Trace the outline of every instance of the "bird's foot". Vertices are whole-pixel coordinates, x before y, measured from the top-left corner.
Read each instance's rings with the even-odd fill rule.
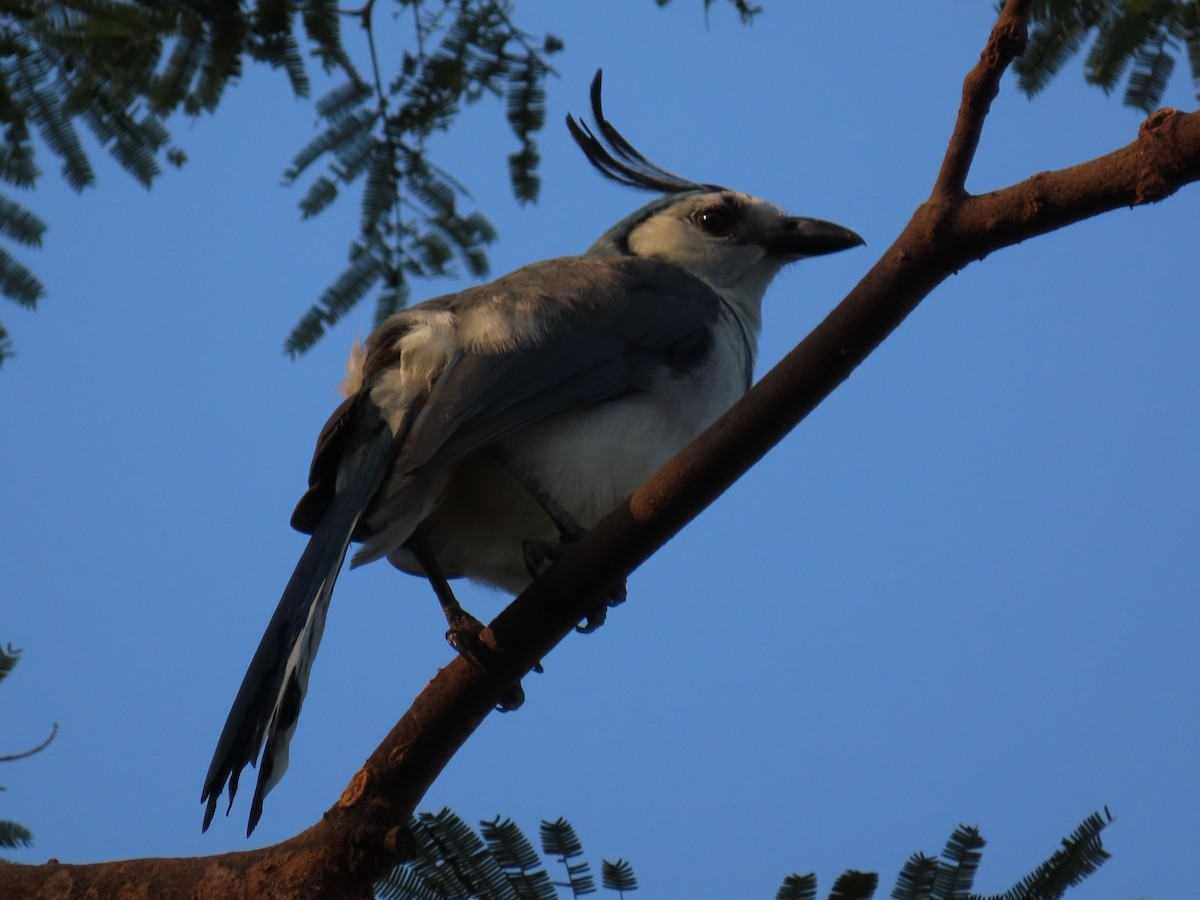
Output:
[[[538,579],[559,559],[563,550],[563,545],[549,541],[535,540],[527,540],[522,542],[522,550],[527,571],[534,580]]]
[[[469,663],[482,672],[488,671],[487,660],[492,652],[480,638],[484,625],[468,613],[462,612],[454,616],[446,633],[447,642]],[[506,690],[498,700],[495,709],[500,712],[510,712],[522,707],[525,697],[523,689],[519,681]],[[541,672],[540,662],[533,670]]]
[[[468,613],[460,610],[448,619],[449,627],[446,632],[446,640],[461,656],[478,669],[482,671],[486,670],[485,660],[487,655],[487,650],[480,637],[484,627],[480,621]]]
[[[522,544],[527,570],[536,581],[561,557],[565,544],[536,540],[527,540]],[[583,624],[576,627],[576,631],[583,633],[592,633],[606,622],[607,608],[622,604],[627,598],[626,581],[622,579],[607,592],[604,603],[588,613]]]
[[[502,713],[513,712],[520,708],[525,703],[525,694],[521,682],[518,681],[508,688],[500,697],[495,706],[495,710]]]

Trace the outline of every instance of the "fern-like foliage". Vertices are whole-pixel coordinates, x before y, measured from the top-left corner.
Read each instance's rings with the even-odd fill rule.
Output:
[[[751,3],[746,0],[728,0],[738,13],[741,20],[744,24],[749,24],[754,18],[758,14],[762,11],[762,7]],[[717,0],[703,0],[704,10],[706,17],[711,7]],[[671,0],[655,0],[659,6],[666,6]]]
[[[595,892],[595,882],[588,863],[582,859],[583,851],[582,845],[572,825],[565,819],[560,817],[553,821],[543,820],[540,829],[541,842],[543,853],[556,858],[565,868],[567,875],[567,882],[555,882],[560,886],[569,888],[575,898]]]
[[[378,897],[398,900],[555,900],[558,887],[569,889],[575,898],[597,891],[579,839],[572,825],[563,818],[540,823],[542,854],[567,868],[568,881],[552,881],[527,837],[511,820],[498,818],[481,823],[478,835],[450,810],[433,815],[422,812],[411,821],[415,857],[395,869],[375,886]],[[1087,817],[1049,858],[1004,893],[985,897],[971,892],[985,843],[977,827],[961,825],[952,833],[939,859],[917,852],[904,864],[891,895],[892,900],[1056,900],[1099,868],[1110,857],[1103,847],[1099,835],[1113,820],[1107,809]],[[871,900],[879,883],[878,874],[850,869],[841,874],[830,889],[829,900]],[[602,862],[602,888],[620,894],[638,889],[632,865],[621,859]],[[818,885],[815,873],[787,875],[776,893],[776,900],[816,900]]]
[[[932,895],[938,871],[938,860],[919,852],[909,858],[898,876],[896,886],[892,893],[892,900],[918,900]]]
[[[478,834],[449,809],[436,814],[421,813],[410,822],[414,846],[414,859],[395,869],[375,886],[376,894],[389,900],[471,900],[475,898],[494,900],[556,900],[559,895],[531,842],[511,820],[498,818],[482,822]],[[635,880],[631,868],[622,862],[627,880]],[[563,835],[563,826],[557,823],[542,823],[551,825],[556,834]],[[575,838],[574,846],[582,850]]]
[[[32,834],[26,827],[10,820],[0,820],[0,849],[12,849],[31,846],[33,839]],[[22,652],[10,643],[6,646],[0,645],[0,682],[15,668]],[[57,730],[57,724],[49,738],[37,747],[17,753],[0,756],[0,763],[25,758],[41,751],[53,740]],[[0,343],[3,343],[3,329],[0,329]]]
[[[620,897],[624,898],[624,893],[633,891],[638,889],[636,876],[630,863],[622,859],[614,861],[603,860],[601,867],[601,881],[604,888],[608,890],[617,891]]]
[[[1106,807],[1102,812],[1093,813],[1078,826],[1069,837],[1063,840],[1062,847],[1032,872],[1007,891],[991,900],[1056,900],[1096,871],[1110,856],[1101,843],[1100,834],[1114,819]]]
[[[96,183],[95,172],[79,138],[82,124],[121,167],[147,188],[162,171],[161,159],[174,166],[182,165],[187,155],[172,142],[164,120],[178,110],[193,116],[215,110],[226,88],[240,75],[247,59],[284,69],[297,95],[308,93],[308,81],[297,36],[301,33],[327,68],[341,64],[344,54],[339,41],[337,4],[331,0],[311,0],[299,5],[287,0],[260,0],[247,4],[200,0],[161,0],[152,4],[136,0],[8,0],[0,10],[0,183],[25,190],[34,187],[39,174],[32,137],[37,136],[58,161],[60,175],[78,192]],[[46,292],[40,280],[0,245],[0,294],[31,308]],[[0,197],[0,239],[36,248],[47,226],[16,200]],[[0,363],[12,352],[7,333],[0,328]]]
[[[32,846],[32,834],[27,828],[9,820],[0,820],[0,848],[11,849]]]
[[[942,860],[934,877],[933,894],[947,900],[967,900],[982,856],[982,848],[986,845],[978,829],[972,826],[960,825],[952,834],[943,851]]]
[[[775,900],[816,900],[818,885],[816,873],[808,873],[803,875],[795,874],[786,876],[775,896]]]
[[[1087,42],[1092,42],[1085,56],[1085,79],[1111,93],[1125,80],[1124,104],[1148,113],[1159,105],[1180,56],[1187,56],[1194,88],[1200,99],[1200,5],[1191,0],[1038,0],[1032,6],[1029,44],[1024,55],[1014,62],[1020,88],[1029,96],[1036,95]]]
[[[0,681],[2,681],[15,667],[19,659],[21,651],[10,643],[6,647],[0,646]]]
[[[524,900],[556,900],[557,893],[548,875],[542,867],[540,858],[529,840],[514,822],[498,817],[494,820],[481,822],[481,833],[498,864],[504,872],[516,896]]]
[[[843,873],[836,879],[829,895],[829,900],[871,900],[878,885],[879,876],[874,872],[862,872],[851,869]],[[936,895],[938,900],[942,900],[941,895]]]
[[[389,82],[383,77],[375,44],[373,4],[365,4],[362,13],[372,68],[365,75],[343,60],[346,79],[316,103],[322,130],[296,155],[284,173],[285,183],[296,183],[321,161],[326,171],[314,177],[299,203],[304,219],[321,213],[351,184],[362,183],[359,235],[351,242],[348,265],[300,320],[285,341],[284,351],[293,357],[303,353],[371,291],[378,288],[374,320],[377,325],[407,303],[410,280],[451,274],[460,267],[476,278],[488,273],[486,246],[496,238],[494,228],[479,212],[461,212],[459,202],[470,197],[464,185],[429,159],[426,141],[433,132],[448,130],[465,107],[489,95],[504,98],[508,123],[520,146],[508,158],[513,195],[521,202],[535,201],[541,186],[536,171],[540,158],[534,138],[545,122],[545,80],[552,71],[546,59],[564,46],[553,34],[538,40],[512,23],[512,0],[401,0],[404,21],[412,22],[412,46],[403,52],[396,75]]]

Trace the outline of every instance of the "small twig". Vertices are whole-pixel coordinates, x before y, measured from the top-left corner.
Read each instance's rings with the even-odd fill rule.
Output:
[[[931,195],[931,200],[949,200],[965,194],[965,182],[979,143],[984,122],[998,93],[1001,77],[1014,59],[1023,53],[1027,42],[1027,20],[1031,0],[1007,0],[978,62],[964,80],[962,99],[953,133]]]
[[[393,234],[395,245],[390,249],[394,257],[388,261],[386,278],[388,286],[398,290],[402,283],[401,262],[403,258],[403,231],[401,211],[400,173],[395,171],[396,153],[396,144],[389,125],[389,110],[380,70],[371,14],[374,0],[369,0],[363,8],[363,26],[366,31],[384,145],[389,156],[395,180],[395,190],[391,213],[395,220]],[[385,216],[385,228],[387,224]]]
[[[28,750],[14,754],[0,755],[0,762],[7,762],[22,759],[34,755],[47,747],[53,740],[57,734],[58,724],[54,722],[50,735],[40,744]]]
[[[375,0],[366,0],[363,6],[355,9],[338,10],[339,14],[360,18],[362,27],[369,29]]]

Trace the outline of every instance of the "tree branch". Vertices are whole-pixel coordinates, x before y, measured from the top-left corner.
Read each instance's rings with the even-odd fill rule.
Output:
[[[981,137],[983,125],[992,103],[998,94],[1002,75],[1014,59],[1023,53],[1027,43],[1027,22],[1030,0],[1007,0],[978,62],[964,80],[963,93],[956,123],[930,198],[951,199],[965,193],[965,182]]]
[[[629,501],[606,517],[537,582],[504,610],[481,637],[493,654],[486,674],[457,658],[437,674],[319,822],[291,840],[260,850],[196,859],[153,859],[91,865],[0,866],[0,896],[47,897],[142,895],[161,897],[369,897],[371,883],[409,853],[407,822],[429,786],[510,685],[556,645],[606,593],[606,586],[640,565],[786,435],[846,378],[940,282],[970,262],[1001,248],[1109,210],[1161,200],[1200,177],[1200,114],[1161,109],[1144,122],[1134,143],[1087,163],[1038,175],[1002,190],[974,197],[962,190],[996,84],[1012,57],[1014,37],[1028,3],[1010,0],[978,65],[967,78],[957,126],[932,195],[871,270],[827,318],[712,427],[659,470]]]
[[[53,741],[56,736],[58,728],[58,724],[53,722],[51,732],[45,740],[36,746],[27,750],[12,754],[0,755],[0,762],[7,762],[14,761],[30,757],[42,751]]]

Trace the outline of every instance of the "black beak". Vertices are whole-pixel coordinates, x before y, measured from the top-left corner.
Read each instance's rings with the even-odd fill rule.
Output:
[[[853,231],[836,224],[818,219],[799,217],[789,217],[783,220],[777,233],[770,236],[762,242],[762,246],[771,255],[795,259],[828,254],[865,244],[864,239]]]

